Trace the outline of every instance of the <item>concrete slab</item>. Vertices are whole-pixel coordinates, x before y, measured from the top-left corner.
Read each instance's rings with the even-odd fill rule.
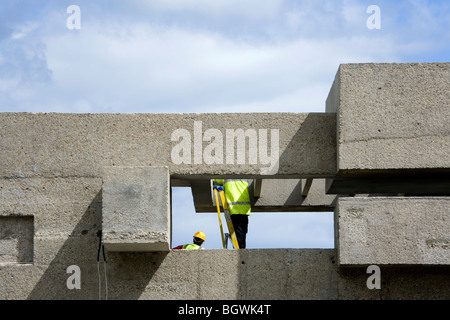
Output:
[[[342,197],[338,199],[335,211],[335,243],[337,251],[337,259],[339,266],[383,265],[389,266],[400,265],[450,265],[450,197],[368,197],[346,198]]]
[[[170,200],[170,184],[169,171],[167,167],[105,167],[102,194],[103,207],[102,212],[102,243],[108,251],[168,251],[171,246],[171,223]]]

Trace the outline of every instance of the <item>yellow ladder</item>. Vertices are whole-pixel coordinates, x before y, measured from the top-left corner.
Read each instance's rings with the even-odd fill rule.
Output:
[[[219,194],[220,196],[221,203],[224,210],[224,214],[227,224],[231,240],[235,249],[239,249],[239,247],[234,229],[231,219],[224,193],[224,190],[222,186],[213,186],[215,197],[218,215],[221,234],[223,246],[224,250],[226,247],[226,241],[224,236],[221,217],[221,213],[219,199]]]

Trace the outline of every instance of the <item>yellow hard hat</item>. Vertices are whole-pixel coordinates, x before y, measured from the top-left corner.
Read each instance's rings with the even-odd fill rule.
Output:
[[[194,237],[202,239],[204,242],[205,240],[205,234],[201,231],[199,231],[195,233]]]

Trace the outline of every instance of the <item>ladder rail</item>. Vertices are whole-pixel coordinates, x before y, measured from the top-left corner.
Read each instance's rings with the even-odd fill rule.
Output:
[[[229,236],[233,245],[235,249],[239,249],[239,247],[237,239],[234,228],[228,208],[227,202],[226,201],[223,187],[221,187],[213,186],[216,200],[216,204],[218,213],[222,242],[224,249],[227,247],[225,241],[220,213],[220,206],[219,202],[218,195],[219,194],[222,206],[224,210],[224,214],[228,229],[229,233]]]
[[[224,210],[224,213],[228,228],[233,245],[235,249],[239,249],[239,247],[237,239],[234,228],[229,211],[228,207],[223,190],[220,190],[219,192]]]
[[[225,250],[226,246],[225,239],[223,229],[221,217],[221,214],[219,202],[217,191],[217,190],[218,189],[214,188],[215,197],[217,206],[218,218],[219,220],[220,230],[222,241],[223,247]]]

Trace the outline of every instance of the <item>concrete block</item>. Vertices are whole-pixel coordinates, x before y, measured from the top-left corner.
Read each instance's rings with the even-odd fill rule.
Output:
[[[329,182],[329,193],[342,193],[396,192],[421,194],[442,194],[444,189],[448,190],[450,173],[450,158],[447,153],[450,148],[450,128],[449,124],[450,114],[450,63],[369,63],[365,64],[341,64],[326,102],[326,112],[336,113],[337,129],[336,139],[337,149],[337,175],[335,180]],[[352,180],[353,189],[346,183],[347,178]],[[389,183],[382,182],[388,177],[393,177]]]
[[[112,251],[168,251],[171,246],[171,223],[170,200],[170,181],[168,167],[105,167],[102,194],[103,207],[102,212],[102,242],[107,250]]]
[[[340,266],[383,265],[450,265],[450,198],[446,197],[362,197],[352,198],[348,197],[338,199],[335,211],[335,243],[338,255],[337,259]]]

